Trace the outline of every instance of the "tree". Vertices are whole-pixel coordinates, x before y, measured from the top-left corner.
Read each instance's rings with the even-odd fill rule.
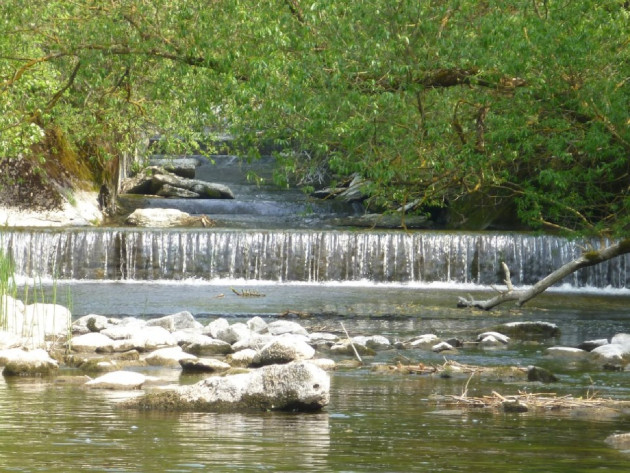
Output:
[[[24,2],[5,0],[0,7],[3,32],[0,37],[0,156],[29,156],[52,130],[58,130],[77,153],[102,170],[116,156],[132,149],[143,135],[161,133],[164,148],[175,151],[209,145],[207,130],[232,129],[244,149],[262,142],[274,144],[278,158],[277,182],[317,186],[326,180],[341,181],[356,173],[364,178],[369,207],[425,213],[431,206],[447,206],[463,227],[472,225],[468,211],[482,202],[512,202],[522,223],[538,228],[623,238],[630,225],[630,132],[629,128],[630,74],[627,28],[630,13],[622,0],[570,2],[561,3],[536,0],[431,2],[370,0],[352,2],[303,0],[196,1],[190,0],[44,0]]]

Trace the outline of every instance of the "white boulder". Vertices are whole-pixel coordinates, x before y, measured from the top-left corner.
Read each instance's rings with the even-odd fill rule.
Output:
[[[298,360],[303,360],[313,358],[315,351],[310,345],[299,339],[295,338],[283,337],[275,340],[264,346],[256,355],[252,361],[252,365],[259,366],[274,364],[283,364]]]
[[[126,402],[127,407],[143,409],[161,409],[222,411],[263,410],[297,410],[312,411],[321,409],[328,404],[330,395],[330,378],[326,372],[309,362],[301,361],[282,365],[270,365],[245,373],[227,376],[212,376],[193,385],[183,386],[161,393],[145,395]]]

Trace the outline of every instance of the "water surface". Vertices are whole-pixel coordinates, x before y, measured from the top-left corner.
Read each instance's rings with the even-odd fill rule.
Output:
[[[630,372],[607,372],[598,367],[550,360],[543,355],[546,347],[555,344],[573,345],[586,338],[608,337],[620,331],[630,332],[629,297],[571,293],[548,293],[522,309],[505,309],[487,313],[453,308],[459,291],[385,286],[350,287],[318,285],[236,285],[236,289],[258,289],[266,297],[242,298],[231,293],[232,285],[200,284],[74,282],[69,292],[62,282],[56,289],[59,302],[71,302],[76,316],[92,313],[149,317],[190,309],[203,323],[223,314],[234,321],[258,314],[271,321],[288,309],[308,311],[313,316],[300,321],[312,330],[325,329],[341,333],[341,322],[353,335],[378,333],[397,341],[422,333],[469,338],[482,329],[511,320],[542,320],[556,323],[562,331],[557,339],[518,343],[501,350],[468,349],[447,357],[424,350],[386,351],[365,359],[365,367],[357,370],[339,370],[332,373],[331,404],[318,414],[244,413],[233,414],[136,412],[118,408],[117,402],[136,393],[92,391],[50,380],[0,379],[0,463],[3,471],[193,472],[202,471],[299,471],[370,472],[449,471],[526,472],[627,471],[630,454],[611,449],[604,441],[610,434],[630,431],[630,412],[585,411],[508,414],[486,409],[466,409],[434,400],[435,395],[460,395],[466,388],[471,396],[488,395],[494,390],[508,396],[521,390],[577,396],[598,395],[619,399],[630,399]],[[397,362],[401,355],[409,362],[440,365],[445,359],[488,366],[539,364],[555,371],[561,382],[546,386],[508,378],[483,379],[461,375],[446,379],[436,376],[387,374],[372,371],[373,364]],[[195,381],[174,370],[152,368],[147,373],[186,383]],[[71,369],[62,374],[79,374]]]

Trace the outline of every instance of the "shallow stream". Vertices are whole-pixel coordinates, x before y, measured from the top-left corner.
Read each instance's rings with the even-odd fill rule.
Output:
[[[370,285],[248,284],[91,282],[58,282],[56,289],[58,302],[71,303],[75,316],[93,313],[149,317],[189,309],[202,323],[221,315],[238,319],[258,314],[269,320],[286,311],[310,312],[311,317],[299,321],[309,328],[341,332],[341,321],[352,335],[383,334],[394,341],[427,332],[470,339],[478,330],[513,320],[542,320],[558,324],[562,333],[557,339],[511,344],[507,350],[467,349],[445,358],[458,362],[481,365],[539,365],[552,369],[561,381],[548,385],[503,379],[482,379],[465,375],[443,378],[439,376],[379,373],[372,370],[373,364],[406,361],[440,365],[445,357],[425,350],[385,351],[366,359],[364,368],[331,372],[331,403],[324,411],[314,414],[262,413],[258,414],[164,413],[127,411],[116,407],[117,402],[135,393],[91,391],[75,386],[43,380],[0,380],[0,463],[2,471],[64,471],[141,472],[252,471],[401,472],[417,471],[556,472],[627,471],[630,454],[610,448],[604,441],[611,434],[630,431],[630,412],[574,410],[538,413],[508,414],[487,409],[463,409],[433,400],[434,395],[460,395],[466,388],[470,396],[488,395],[494,390],[507,396],[522,390],[580,397],[596,394],[617,399],[630,399],[630,372],[609,372],[597,367],[548,360],[543,349],[553,344],[574,345],[585,339],[608,337],[620,331],[630,332],[630,296],[557,291],[543,295],[521,310],[503,308],[489,313],[454,308],[457,296],[464,293],[453,288]],[[145,371],[177,382],[192,383],[198,378],[181,377],[178,370],[149,368]],[[230,289],[257,291],[265,297],[237,297]],[[48,296],[53,288],[43,287]],[[62,374],[79,374],[69,369]]]

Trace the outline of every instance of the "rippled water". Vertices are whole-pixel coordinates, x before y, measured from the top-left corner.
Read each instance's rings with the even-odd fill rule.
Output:
[[[558,339],[536,344],[515,344],[506,350],[464,350],[447,358],[464,363],[494,365],[534,363],[554,369],[561,382],[547,386],[495,379],[483,380],[465,375],[451,378],[379,373],[369,369],[373,363],[392,362],[401,354],[414,362],[442,364],[445,357],[425,351],[386,351],[365,359],[366,367],[359,370],[341,370],[331,373],[331,403],[323,412],[312,414],[263,413],[258,414],[166,413],[128,411],[117,407],[117,402],[135,393],[94,391],[50,380],[0,379],[0,471],[36,471],[59,472],[82,471],[117,472],[275,471],[377,472],[442,471],[530,472],[627,471],[630,454],[611,449],[604,441],[609,434],[630,431],[630,412],[584,411],[508,414],[482,409],[464,410],[432,400],[434,395],[461,394],[466,387],[469,395],[512,394],[522,390],[584,396],[593,392],[619,399],[630,399],[630,372],[607,372],[593,367],[555,363],[543,357],[545,347],[555,343],[568,344],[630,330],[630,300],[626,297],[603,297],[560,294],[545,295],[529,308],[482,313],[453,309],[453,292],[396,288],[266,287],[266,298],[248,299],[229,297],[229,287],[201,285],[130,284],[81,284],[72,287],[73,310],[76,316],[91,312],[145,315],[188,309],[203,321],[219,315],[248,316],[257,313],[269,317],[293,306],[308,309],[316,315],[303,322],[310,327],[340,331],[341,320],[352,335],[381,333],[395,340],[426,332],[467,337],[479,329],[511,320],[545,320],[559,324],[563,334]],[[148,372],[177,381],[181,379],[178,370],[153,369]],[[194,378],[181,378],[184,383],[194,382]],[[62,374],[79,374],[69,369]],[[60,287],[60,300],[66,292]]]
[[[487,471],[625,471],[629,460],[627,455],[609,448],[604,442],[606,436],[627,428],[630,414],[618,417],[592,417],[584,412],[561,415],[502,414],[481,410],[464,411],[430,402],[428,396],[435,393],[460,394],[464,380],[447,380],[428,377],[379,375],[367,372],[337,372],[333,374],[331,404],[324,412],[315,414],[219,414],[197,413],[173,414],[126,411],[114,406],[120,395],[86,390],[76,387],[21,380],[9,383],[0,381],[0,460],[3,471],[64,471],[152,472],[233,471],[344,471],[350,472],[467,471],[477,467]]]

